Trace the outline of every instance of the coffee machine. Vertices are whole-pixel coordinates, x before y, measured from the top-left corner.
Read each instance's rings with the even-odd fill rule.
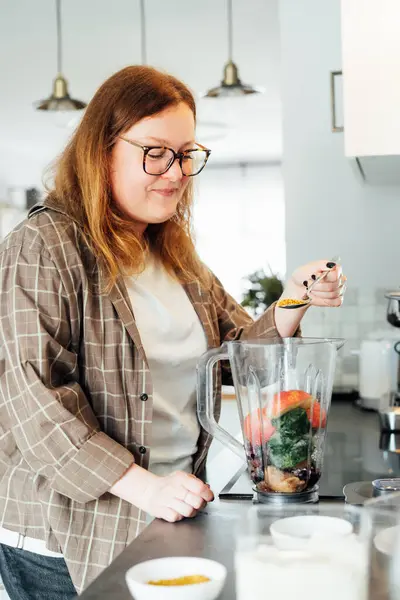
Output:
[[[398,403],[400,399],[400,290],[392,292],[387,292],[384,297],[388,300],[387,315],[387,320],[398,332],[399,341],[395,341],[393,345],[393,349],[396,355],[396,359],[395,360],[396,366],[395,389],[393,390],[394,396],[394,404]]]
[[[392,325],[392,329],[383,329],[370,332],[365,339],[361,341],[359,353],[359,385],[360,405],[366,409],[379,411],[383,400],[387,403],[394,404],[400,395],[399,387],[400,377],[399,367],[400,357],[400,291],[386,292],[385,297],[388,301],[386,319]]]

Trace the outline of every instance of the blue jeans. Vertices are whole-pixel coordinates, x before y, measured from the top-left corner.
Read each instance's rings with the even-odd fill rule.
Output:
[[[49,557],[0,544],[0,571],[4,586],[11,600],[70,600],[76,597],[76,591],[71,579],[64,558]]]

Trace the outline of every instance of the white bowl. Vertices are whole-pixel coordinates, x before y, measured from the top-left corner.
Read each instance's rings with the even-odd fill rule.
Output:
[[[381,530],[374,538],[374,544],[378,551],[384,554],[389,555],[393,554],[395,549],[396,538],[400,533],[399,526],[394,526]]]
[[[198,557],[167,557],[165,558],[155,559],[139,563],[130,568],[126,573],[126,580],[130,593],[135,600],[215,600],[220,594],[225,582],[227,571],[223,565],[215,561]],[[210,581],[196,584],[163,586],[153,585],[146,583],[150,581],[176,578],[189,575],[205,575]]]
[[[271,524],[270,528],[270,532],[276,546],[281,549],[290,550],[304,549],[311,539],[319,537],[341,537],[349,535],[353,532],[353,527],[351,523],[344,519],[321,515],[301,515],[292,517],[280,519]]]

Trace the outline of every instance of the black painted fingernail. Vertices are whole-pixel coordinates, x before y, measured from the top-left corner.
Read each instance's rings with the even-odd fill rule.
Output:
[[[326,264],[327,268],[331,269],[336,266],[336,263],[334,262],[329,262]]]
[[[313,274],[311,275],[311,279],[316,280],[316,276],[317,275]]]
[[[308,285],[308,281],[304,280],[306,281],[303,281],[303,284],[307,289]]]

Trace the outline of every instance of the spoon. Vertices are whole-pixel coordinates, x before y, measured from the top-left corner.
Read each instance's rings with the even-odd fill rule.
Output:
[[[310,304],[311,300],[308,295],[315,285],[322,281],[328,274],[338,264],[340,260],[339,256],[332,258],[329,262],[335,263],[335,266],[325,271],[311,283],[306,293],[301,300],[293,299],[282,299],[282,301],[278,301],[277,306],[284,309],[294,309],[301,308]],[[287,300],[292,300],[295,304],[280,304],[280,302],[289,301]]]

